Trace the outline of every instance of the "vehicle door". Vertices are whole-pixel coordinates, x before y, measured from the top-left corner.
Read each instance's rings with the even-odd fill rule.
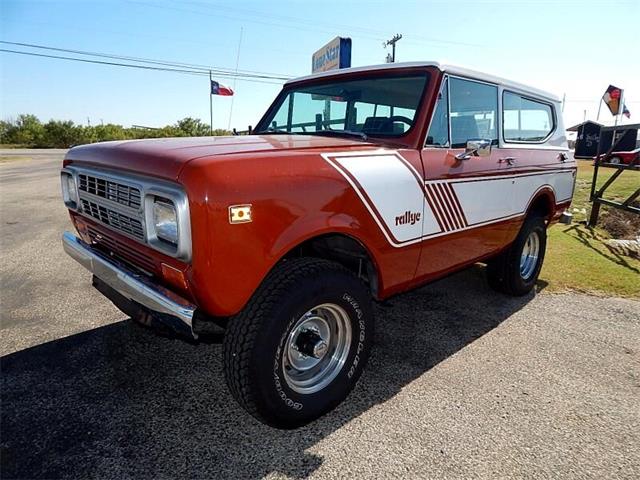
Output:
[[[498,148],[499,114],[497,85],[466,78],[444,75],[424,147],[421,152],[425,181],[426,208],[431,209],[438,225],[424,233],[423,249],[418,272],[419,276],[435,275],[488,255],[502,247],[506,234],[505,220],[513,180],[504,176],[506,165]]]

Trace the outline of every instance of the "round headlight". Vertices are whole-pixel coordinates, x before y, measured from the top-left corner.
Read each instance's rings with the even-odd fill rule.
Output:
[[[176,208],[170,200],[159,197],[154,198],[153,211],[153,218],[155,233],[158,238],[176,245],[178,244],[178,228]]]

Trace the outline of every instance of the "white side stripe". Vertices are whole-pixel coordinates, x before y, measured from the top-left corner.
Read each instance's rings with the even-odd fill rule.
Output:
[[[463,231],[518,217],[524,214],[535,194],[544,186],[553,190],[557,204],[571,199],[574,180],[574,170],[569,169],[494,176],[485,176],[427,181],[422,183],[422,175],[406,160],[395,151],[379,150],[373,151],[322,154],[323,158],[346,179],[359,197],[391,245],[395,247],[401,247],[451,233]]]

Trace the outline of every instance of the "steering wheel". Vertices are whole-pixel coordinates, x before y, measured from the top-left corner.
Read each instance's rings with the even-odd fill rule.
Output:
[[[398,121],[407,124],[410,128],[413,124],[413,120],[405,116],[397,115],[393,115],[395,116],[390,116],[388,119],[389,122],[394,122]]]

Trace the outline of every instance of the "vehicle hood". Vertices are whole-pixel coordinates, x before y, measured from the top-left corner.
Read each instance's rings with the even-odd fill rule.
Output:
[[[376,145],[358,139],[342,138],[308,135],[250,135],[248,136],[202,137],[183,137],[104,142],[73,147],[66,155],[65,163],[81,163],[106,168],[118,169],[155,176],[166,179],[176,180],[184,166],[190,161],[198,158],[236,155],[271,152],[275,153],[286,150],[351,148],[356,147],[371,147]]]

